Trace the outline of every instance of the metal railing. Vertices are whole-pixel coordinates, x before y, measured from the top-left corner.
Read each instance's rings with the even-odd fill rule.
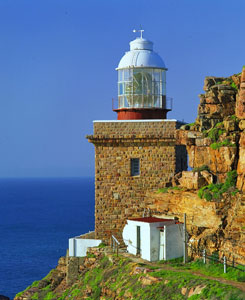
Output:
[[[196,255],[202,257],[203,263],[206,264],[207,262],[207,260],[214,261],[218,263],[223,264],[224,268],[224,273],[227,273],[227,268],[229,267],[234,268],[242,272],[245,272],[245,265],[235,262],[235,260],[234,255],[231,261],[225,256],[219,259],[219,257],[214,255],[215,254],[207,254],[207,253],[206,249],[199,249],[195,248],[191,245],[188,244],[188,245]]]
[[[119,247],[120,243],[116,238],[113,234],[111,237],[111,247],[114,253],[116,249],[116,253],[118,257],[118,255]]]
[[[112,99],[112,110],[123,108],[128,109],[135,108],[135,109],[139,108],[152,109],[165,109],[171,111],[172,111],[173,105],[173,98],[171,97],[162,96],[162,101],[159,101],[162,103],[158,104],[154,105],[155,104],[150,105],[146,103],[145,104],[143,100],[141,103],[138,103],[137,101],[137,105],[131,104],[130,106],[129,104],[119,107],[119,102],[117,97],[113,98]]]

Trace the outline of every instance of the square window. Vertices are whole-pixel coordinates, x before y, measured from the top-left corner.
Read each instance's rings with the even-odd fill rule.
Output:
[[[140,175],[140,167],[139,158],[132,158],[131,161],[131,176],[136,176]]]

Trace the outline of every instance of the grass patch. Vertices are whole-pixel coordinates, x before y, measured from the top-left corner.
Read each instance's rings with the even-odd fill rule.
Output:
[[[188,299],[218,299],[223,300],[242,299],[242,292],[232,286],[222,284],[218,282],[201,277],[190,273],[190,270],[197,271],[210,276],[221,277],[227,276],[225,278],[239,281],[241,274],[235,273],[228,266],[228,273],[223,275],[222,268],[216,264],[210,265],[205,265],[200,261],[191,262],[186,264],[182,264],[182,258],[173,259],[168,261],[162,261],[157,264],[152,265],[147,263],[137,264],[133,262],[128,258],[119,256],[117,261],[111,263],[108,257],[106,256],[96,261],[96,267],[90,268],[87,272],[80,275],[79,279],[70,288],[66,289],[60,297],[51,291],[40,292],[33,294],[32,299],[36,300],[40,299],[45,300],[64,300],[69,299],[74,300],[78,299],[99,300],[102,295],[101,290],[103,286],[107,288],[111,291],[103,298],[110,300],[120,297],[127,299],[142,300],[168,300],[187,299],[187,295],[183,297],[181,290],[183,287],[189,290],[199,285],[206,286],[200,295],[194,295]],[[137,265],[146,268],[151,268],[152,272],[146,274],[142,273],[136,274],[133,271]],[[161,279],[148,285],[143,283],[146,276],[153,276]],[[166,264],[175,267],[175,271],[161,269],[161,264]]]
[[[177,258],[168,260],[161,260],[156,263],[160,265],[163,264],[167,264],[174,267],[176,266],[180,266],[181,265],[182,267],[183,261],[183,257],[181,257]]]
[[[39,300],[39,296],[37,292],[33,294],[31,298],[33,300]]]
[[[51,300],[56,299],[55,293],[54,295],[53,292],[48,292],[43,300]]]
[[[236,269],[231,267],[227,266],[227,273],[224,273],[224,267],[222,263],[211,261],[207,259],[208,263],[204,264],[202,260],[200,259],[193,262],[187,264],[188,268],[195,271],[199,271],[205,275],[210,276],[217,277],[221,277],[230,280],[241,282],[245,281],[245,272]]]
[[[71,295],[71,296],[75,297],[76,296],[81,295],[81,290],[77,288],[76,288],[72,290]]]

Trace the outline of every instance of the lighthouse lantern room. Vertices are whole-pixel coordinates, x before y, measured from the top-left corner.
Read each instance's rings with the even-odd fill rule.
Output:
[[[141,32],[141,36],[130,42],[130,50],[122,57],[116,70],[118,71],[118,108],[113,109],[117,114],[117,120],[144,119],[166,119],[167,112],[171,110],[172,104],[172,99],[166,97],[166,73],[167,69],[162,59],[157,53],[153,51],[153,43],[142,36],[144,30],[138,30]]]

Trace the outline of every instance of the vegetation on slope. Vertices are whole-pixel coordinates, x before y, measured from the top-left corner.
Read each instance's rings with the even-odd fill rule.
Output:
[[[215,273],[218,278],[220,271],[212,265],[211,267],[207,266],[204,267],[200,262],[190,263],[184,265],[178,260],[168,263],[164,262],[154,263],[138,263],[133,259],[121,255],[117,257],[114,255],[103,255],[102,258],[96,260],[94,264],[91,268],[86,269],[72,285],[62,290],[56,287],[51,291],[50,284],[30,294],[26,299],[64,300],[68,299],[73,300],[88,299],[121,300],[125,299],[144,300],[167,299],[165,300],[178,299],[221,299],[230,300],[234,299],[238,300],[244,299],[244,293],[233,286],[221,283],[215,280],[211,280],[202,275],[196,275],[192,274],[192,270],[203,272],[201,271],[206,267],[206,271],[209,276]],[[232,280],[245,280],[243,272],[236,271],[232,273]],[[50,280],[47,275],[46,280]],[[27,296],[26,291],[23,296]]]
[[[236,170],[232,170],[227,173],[227,177],[225,182],[223,183],[217,183],[215,184],[213,183],[203,187],[198,191],[198,195],[202,200],[203,198],[209,201],[216,200],[220,200],[224,192],[225,193],[231,193],[231,195],[235,195],[238,191],[235,187],[236,186],[237,172]]]

